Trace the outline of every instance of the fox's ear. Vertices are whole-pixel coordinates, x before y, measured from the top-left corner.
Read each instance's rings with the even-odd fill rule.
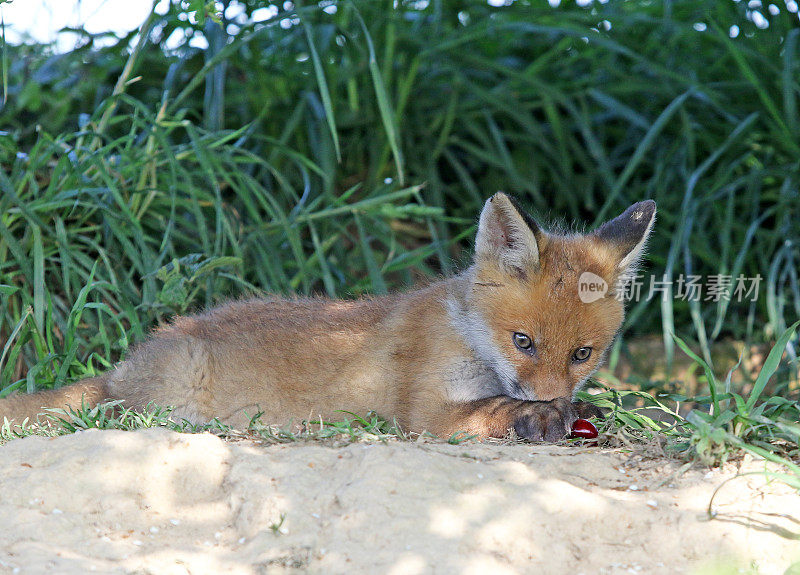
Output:
[[[511,273],[522,273],[539,267],[539,249],[537,236],[540,232],[534,220],[507,195],[499,192],[487,200],[481,213],[476,240],[475,261],[495,261]]]
[[[644,248],[655,220],[656,204],[653,200],[646,200],[632,205],[620,215],[600,226],[593,235],[608,245],[619,259],[618,268],[624,272],[636,268],[643,254]]]

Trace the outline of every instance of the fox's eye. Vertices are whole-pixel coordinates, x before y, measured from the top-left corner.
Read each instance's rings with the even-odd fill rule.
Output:
[[[574,353],[572,358],[574,362],[583,362],[589,359],[591,355],[592,351],[592,347],[582,347],[577,349]]]
[[[515,346],[519,349],[523,351],[530,352],[533,347],[533,343],[530,337],[525,334],[516,331],[513,335],[513,339]]]

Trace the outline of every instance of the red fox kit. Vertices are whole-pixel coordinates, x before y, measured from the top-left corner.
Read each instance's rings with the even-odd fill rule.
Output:
[[[573,401],[574,394],[598,367],[624,319],[623,303],[610,292],[604,297],[580,298],[579,279],[584,273],[610,287],[637,266],[657,210],[654,201],[639,202],[591,233],[562,235],[543,230],[507,196],[499,192],[487,201],[480,216],[473,264],[463,273],[409,293],[350,301],[323,299],[254,299],[229,303],[197,315],[181,317],[158,329],[111,372],[63,388],[0,400],[0,415],[18,423],[37,416],[45,407],[80,407],[82,400],[91,405],[107,399],[123,399],[126,406],[142,409],[150,402],[175,408],[173,416],[201,423],[215,417],[234,425],[246,425],[249,415],[264,411],[264,422],[282,424],[318,415],[327,420],[341,418],[340,409],[361,414],[372,409],[413,432],[429,431],[445,438],[459,431],[502,438],[511,428],[520,436],[537,441],[556,441],[564,437],[576,419],[598,413],[592,405]]]

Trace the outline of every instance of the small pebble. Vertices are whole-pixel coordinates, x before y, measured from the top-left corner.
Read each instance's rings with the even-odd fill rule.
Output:
[[[138,546],[142,546],[143,544],[144,543],[140,540],[133,540],[132,543],[133,545]]]
[[[243,537],[238,540],[239,545],[240,544],[244,544],[246,542],[246,538],[244,537]]]
[[[52,510],[52,514],[56,515],[57,514],[63,514],[63,511],[57,508],[55,508]]]
[[[170,519],[170,522],[171,524],[176,526],[180,524],[180,520],[176,519]]]
[[[478,472],[477,477],[478,479],[482,479],[484,478],[483,474],[479,473]]]
[[[646,504],[647,506],[654,509],[658,507],[658,503],[656,500],[652,499],[651,499],[646,502]]]
[[[639,487],[635,484],[633,484],[628,487],[629,492],[630,491],[638,491],[639,489]]]
[[[159,528],[155,526],[151,526],[149,529],[150,533],[155,534],[159,532]]]
[[[711,470],[704,475],[704,479],[707,480],[708,480],[712,479],[714,474],[713,473]]]

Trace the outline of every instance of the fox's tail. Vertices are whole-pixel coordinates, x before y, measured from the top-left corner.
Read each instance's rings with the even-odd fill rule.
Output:
[[[80,409],[83,404],[93,407],[109,397],[106,376],[100,376],[85,379],[59,389],[41,391],[31,394],[19,394],[0,400],[0,426],[5,418],[20,426],[26,418],[32,423],[37,421],[39,414],[47,413],[46,409],[53,408],[66,409],[70,407],[74,409]]]

